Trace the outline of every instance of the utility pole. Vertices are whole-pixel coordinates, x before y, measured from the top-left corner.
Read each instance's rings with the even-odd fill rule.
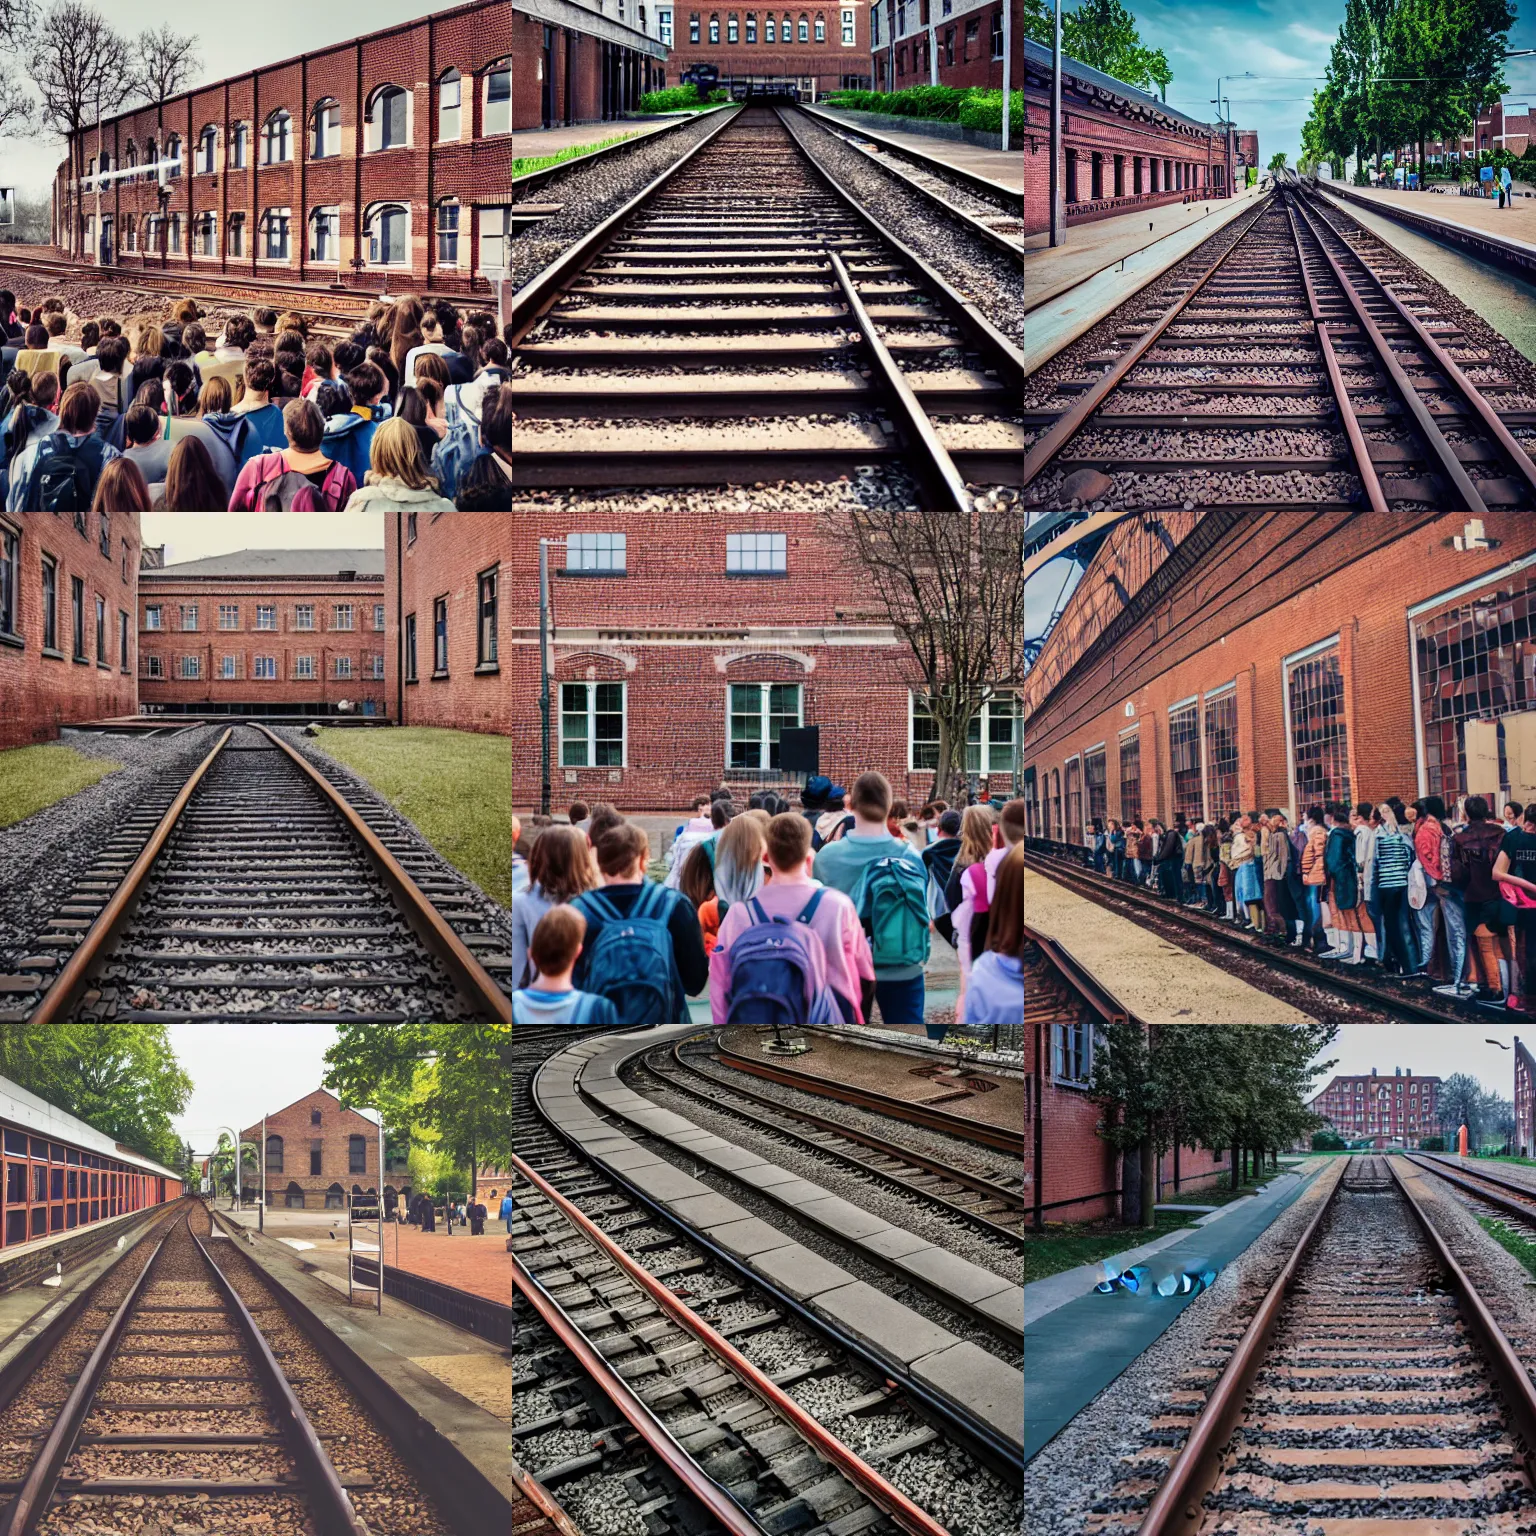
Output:
[[[1054,248],[1065,243],[1065,211],[1063,177],[1061,1],[1054,2],[1050,137],[1050,220],[1049,245]],[[1005,88],[1003,129],[1006,143],[1008,102]],[[1007,56],[1005,43],[1005,82],[1007,66]]]
[[[262,1120],[262,1132],[260,1150],[260,1203],[258,1209],[258,1230],[264,1234],[264,1214],[267,1198],[266,1181],[265,1176],[266,1170],[267,1117],[265,1111]]]
[[[1011,29],[1010,5],[1006,3],[1002,7],[1001,17],[1002,21],[1003,51],[1002,87],[1003,101],[1001,132],[1001,150],[1006,153],[1010,149],[1011,61]],[[1059,87],[1059,72],[1053,87],[1053,105],[1056,91]],[[1057,5],[1057,36],[1059,40],[1059,4]],[[1055,59],[1059,69],[1059,42]]]

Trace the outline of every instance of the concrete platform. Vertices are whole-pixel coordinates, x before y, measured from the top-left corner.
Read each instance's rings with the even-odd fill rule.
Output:
[[[1017,147],[1006,152],[882,126],[875,128],[862,121],[866,115],[818,103],[809,110],[811,116],[822,115],[847,127],[856,129],[877,142],[884,141],[985,178],[1002,188],[1023,197],[1023,152]]]
[[[682,121],[706,114],[691,113],[679,114],[675,113],[572,125],[540,130],[519,130],[511,135],[513,159],[543,157],[569,148],[597,144],[622,136],[638,139],[677,125]]]
[[[1175,203],[1072,227],[1064,246],[1026,250],[1024,258],[1026,310],[1025,372],[1033,372],[1110,312],[1189,254],[1201,242],[1253,208],[1261,194],[1255,186],[1230,199],[1188,204]],[[1027,237],[1037,243],[1043,237]]]
[[[1025,1460],[1029,1460],[1161,1336],[1186,1307],[1199,1304],[1199,1295],[1164,1297],[1118,1290],[1101,1296],[1089,1286],[1086,1293],[1039,1316],[1026,1326]],[[1226,1267],[1313,1185],[1315,1176],[1333,1160],[1319,1159],[1316,1167],[1299,1177],[1284,1174],[1253,1199],[1235,1203],[1232,1215],[1219,1223],[1176,1234],[1133,1252],[1139,1262],[1154,1252],[1153,1272]],[[1035,1285],[1048,1285],[1062,1277],[1056,1276]]]
[[[692,1033],[693,1026],[678,1025],[581,1041],[549,1059],[535,1080],[535,1099],[589,1155],[663,1204],[685,1226],[732,1252],[769,1284],[780,1284],[802,1304],[859,1341],[898,1379],[909,1377],[944,1395],[1017,1453],[1023,1446],[1023,1374],[791,1239],[675,1166],[636,1138],[650,1134],[717,1168],[721,1155],[734,1151],[753,1159],[728,1174],[843,1242],[850,1240],[874,1262],[942,1295],[946,1286],[962,1284],[996,1306],[1000,1327],[1008,1332],[1013,1291],[1018,1293],[1019,1334],[1022,1338],[1022,1289],[792,1173],[771,1183],[764,1180],[785,1171],[674,1114],[654,1106],[618,1081],[619,1064],[659,1043]],[[969,1352],[963,1371],[939,1360],[963,1344]],[[620,1119],[636,1133],[632,1136],[597,1115]]]
[[[1090,901],[1026,865],[1025,872],[1025,907],[1031,926],[1058,943],[1106,987],[1135,1016],[1147,1023],[1268,1024],[1316,1022],[1308,1015],[1141,926]]]

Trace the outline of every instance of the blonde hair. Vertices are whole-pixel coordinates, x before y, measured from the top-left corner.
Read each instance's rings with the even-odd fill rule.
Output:
[[[1386,829],[1392,832],[1400,831],[1395,812],[1390,805],[1383,803],[1376,806],[1376,815]]]
[[[413,489],[439,490],[439,482],[427,470],[416,428],[402,418],[396,417],[387,420],[378,427],[373,437],[370,452],[371,467],[365,478],[365,484],[374,485],[388,479],[398,480]]]
[[[152,322],[139,328],[134,345],[134,354],[136,358],[159,358],[164,340],[164,332],[158,324]]]
[[[975,805],[966,808],[963,814],[961,832],[961,845],[955,862],[957,868],[985,860],[992,847],[992,831],[995,820],[995,813],[990,805]]]

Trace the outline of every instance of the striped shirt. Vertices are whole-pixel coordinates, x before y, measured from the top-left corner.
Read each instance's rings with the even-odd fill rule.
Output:
[[[1414,855],[1406,838],[1401,833],[1381,829],[1377,836],[1375,852],[1375,874],[1378,890],[1406,889]]]

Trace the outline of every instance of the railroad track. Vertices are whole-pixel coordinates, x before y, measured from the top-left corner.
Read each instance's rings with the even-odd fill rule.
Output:
[[[1101,500],[1149,508],[1242,503],[1256,511],[1280,508],[1397,510],[1452,506],[1470,511],[1536,507],[1536,466],[1529,457],[1536,406],[1529,369],[1507,346],[1498,354],[1440,310],[1446,302],[1391,246],[1315,191],[1291,180],[1038,372],[1026,393],[1026,427],[1035,433],[1022,470],[1032,505],[1058,509]]]
[[[1408,1160],[1427,1169],[1462,1193],[1496,1210],[1503,1216],[1512,1217],[1536,1229],[1536,1187],[1517,1178],[1496,1174],[1433,1154],[1407,1153]]]
[[[588,1535],[639,1528],[638,1516],[649,1508],[651,1529],[730,1531],[739,1536],[799,1528],[962,1536],[1010,1536],[1021,1524],[1016,1465],[971,1438],[971,1432],[870,1364],[795,1303],[692,1237],[581,1154],[544,1116],[533,1082],[545,1058],[598,1031],[528,1029],[515,1038],[514,1273],[514,1443],[516,1456]]]
[[[1346,973],[1345,967],[1325,964],[1290,946],[1263,942],[1218,918],[1168,900],[1138,886],[1090,871],[1074,858],[1038,850],[1046,846],[1043,839],[1026,839],[1025,865],[1113,912],[1151,913],[1202,938],[1259,959],[1270,968],[1280,970],[1350,999],[1380,1009],[1388,1019],[1402,1021],[1466,1022],[1469,1012],[1453,1012],[1438,999],[1418,998],[1405,986],[1376,984]]]
[[[716,1059],[708,1034],[658,1047],[644,1058],[645,1069],[672,1091],[700,1101],[782,1142],[871,1178],[1021,1253],[1025,1244],[1024,1225],[1031,1203],[1023,1185],[1021,1164],[1011,1166],[999,1159],[986,1176],[881,1136],[748,1089],[732,1077],[710,1070],[706,1063]]]
[[[183,785],[159,787],[119,828],[12,976],[0,978],[11,1016],[37,1023],[114,1019],[161,1022],[310,1021],[317,1017],[365,1022],[468,1018],[510,1021],[510,954],[469,887],[401,834],[397,823],[366,802],[352,805],[339,770],[332,779],[262,725],[228,727]]]
[[[321,1532],[328,1536],[448,1536],[457,1530],[350,1389],[277,1305],[231,1241],[211,1245],[193,1234],[191,1222],[203,1207],[183,1202],[59,1320],[52,1347],[14,1362],[0,1382],[0,1480],[9,1496],[4,1536],[88,1529],[206,1529],[209,1518],[227,1520],[226,1529]]]
[[[1219,1372],[1203,1364],[1186,1373],[1145,1432],[1141,1449],[1126,1459],[1127,1475],[1086,1524],[1091,1535],[1309,1531],[1412,1536],[1511,1532],[1528,1527],[1536,1511],[1530,1446],[1536,1445],[1536,1389],[1511,1344],[1393,1158],[1351,1159],[1334,1180],[1240,1337],[1226,1330],[1211,1337],[1212,1353],[1230,1352]]]
[[[830,480],[879,469],[910,477],[925,505],[966,510],[986,487],[1015,484],[1024,440],[1016,415],[1023,355],[931,266],[842,192],[800,145],[797,121],[779,110],[751,106],[730,114],[664,173],[513,296],[512,386],[519,421],[518,486],[589,488]]]

